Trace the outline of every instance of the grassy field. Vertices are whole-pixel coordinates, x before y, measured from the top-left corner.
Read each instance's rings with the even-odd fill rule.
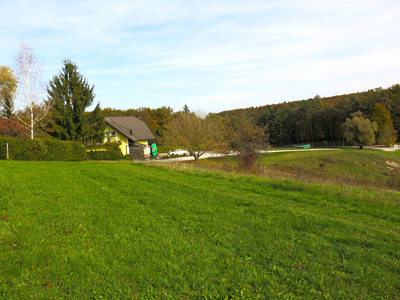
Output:
[[[395,190],[355,187],[345,185],[302,182],[296,179],[273,179],[260,176],[247,176],[218,171],[193,169],[189,166],[172,166],[165,164],[106,163],[98,162],[26,162],[0,161],[0,298],[9,299],[263,299],[301,298],[314,299],[396,299],[400,297],[400,193]],[[266,166],[275,164],[266,155],[262,163]],[[275,154],[275,163],[283,165],[285,159]],[[329,172],[330,165],[341,165],[332,158],[324,172]]]
[[[312,151],[298,151],[267,153],[260,155],[260,166],[258,175],[270,178],[278,178],[291,179],[304,182],[308,182],[328,184],[335,184],[380,189],[400,189],[400,152],[387,152],[379,150],[369,150],[340,149],[336,150]],[[199,167],[232,171],[236,169],[236,162],[235,157],[222,157],[218,158],[212,158],[199,161]]]

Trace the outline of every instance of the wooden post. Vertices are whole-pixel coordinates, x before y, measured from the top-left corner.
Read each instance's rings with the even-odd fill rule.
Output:
[[[6,154],[8,160],[9,158],[9,145],[10,144],[6,143],[6,152],[7,156]]]

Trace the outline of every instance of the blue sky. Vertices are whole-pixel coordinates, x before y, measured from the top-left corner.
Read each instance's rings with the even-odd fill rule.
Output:
[[[193,110],[212,112],[311,98],[318,94],[323,97],[368,90],[378,87],[386,88],[400,82],[400,0],[394,0],[246,0],[136,1],[115,0],[69,1],[40,1],[0,0],[2,19],[0,23],[0,65],[13,66],[21,42],[29,43],[35,53],[44,63],[43,82],[47,82],[61,71],[63,60],[67,58],[79,65],[79,70],[95,88],[96,98],[103,108],[110,107],[119,109],[170,106],[177,112],[186,104]]]

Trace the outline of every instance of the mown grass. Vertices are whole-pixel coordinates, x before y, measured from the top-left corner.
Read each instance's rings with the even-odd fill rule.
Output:
[[[395,299],[400,293],[400,219],[399,192],[363,189],[332,185],[328,186],[300,182],[230,174],[216,171],[174,168],[167,165],[149,164],[84,162],[78,163],[1,161],[0,166],[0,296],[5,299],[103,299],[196,299],[313,298],[346,299],[379,298]]]

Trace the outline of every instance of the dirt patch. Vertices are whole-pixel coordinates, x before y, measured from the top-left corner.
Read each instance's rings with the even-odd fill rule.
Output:
[[[400,165],[395,163],[396,162],[386,161],[386,163],[389,167],[388,166],[389,170],[391,170],[400,169]]]

